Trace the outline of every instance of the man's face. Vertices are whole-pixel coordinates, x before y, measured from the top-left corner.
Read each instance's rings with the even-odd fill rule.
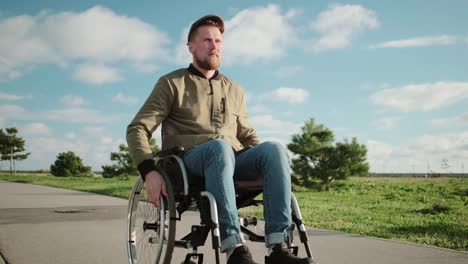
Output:
[[[217,27],[213,26],[200,26],[196,31],[192,38],[192,40],[189,44],[189,50],[192,54],[194,62],[200,67],[206,70],[216,70],[220,66],[222,51],[222,35],[220,31]]]

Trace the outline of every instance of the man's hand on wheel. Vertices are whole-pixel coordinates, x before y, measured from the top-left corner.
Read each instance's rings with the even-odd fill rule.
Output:
[[[159,208],[160,206],[160,199],[161,193],[165,196],[167,196],[167,192],[166,185],[164,181],[162,176],[156,171],[152,171],[150,172],[145,175],[146,190],[148,202],[154,205]]]

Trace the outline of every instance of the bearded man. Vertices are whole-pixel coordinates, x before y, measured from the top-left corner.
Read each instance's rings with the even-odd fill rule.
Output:
[[[186,149],[182,156],[191,183],[201,179],[205,182],[206,190],[214,195],[217,205],[221,242],[221,250],[227,254],[227,264],[254,264],[253,260],[240,230],[233,179],[248,180],[255,180],[259,177],[263,178],[264,186],[264,207],[266,242],[268,252],[264,262],[274,264],[288,264],[311,263],[311,259],[294,257],[289,251],[286,244],[289,239],[291,220],[291,186],[288,154],[284,146],[273,142],[260,142],[255,130],[248,121],[244,89],[238,84],[218,71],[222,56],[224,22],[218,15],[207,15],[194,22],[191,27],[188,36],[188,47],[193,59],[189,67],[177,70],[161,77],[157,82],[151,94],[127,128],[127,140],[131,155],[145,182],[148,201],[158,207],[160,195],[167,195],[166,187],[162,177],[156,170],[151,149],[147,142],[158,126],[162,124],[162,150],[181,145]]]

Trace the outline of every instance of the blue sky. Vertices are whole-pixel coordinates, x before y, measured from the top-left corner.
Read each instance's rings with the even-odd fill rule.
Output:
[[[337,141],[355,137],[368,147],[368,157],[372,172],[442,172],[442,159],[448,160],[450,172],[468,172],[468,15],[468,1],[447,1],[230,1],[169,1],[162,3],[155,1],[57,1],[1,1],[0,9],[0,128],[16,126],[26,141],[26,148],[32,153],[29,159],[18,163],[18,169],[36,169],[49,168],[59,152],[73,151],[96,170],[110,162],[109,156],[125,139],[125,128],[150,92],[159,76],[188,65],[192,59],[185,45],[188,28],[193,21],[209,13],[219,14],[225,20],[224,51],[221,72],[240,83],[247,92],[249,115],[262,140],[276,140],[286,144],[309,117],[333,130]],[[1,162],[2,169],[7,169],[7,162]]]

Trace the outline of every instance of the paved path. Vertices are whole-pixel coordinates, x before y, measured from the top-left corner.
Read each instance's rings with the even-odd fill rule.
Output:
[[[4,182],[0,182],[0,254],[5,260],[0,259],[0,264],[28,264],[32,263],[39,264],[83,263],[92,264],[127,264],[124,239],[125,222],[127,201],[126,200],[87,193],[25,184]],[[391,241],[361,237],[340,233],[312,229],[308,231],[311,239],[311,247],[317,260],[322,264],[349,264],[376,263],[385,264],[396,263],[415,264],[468,263],[468,254],[460,252]],[[178,237],[185,234],[190,225],[197,223],[197,214],[188,213],[184,215],[184,225],[178,225]],[[264,246],[259,243],[252,243],[251,248],[257,261],[263,264]],[[173,263],[180,263],[185,255],[186,250],[176,249]],[[205,249],[205,263],[213,263],[213,257],[210,248],[210,243]]]

